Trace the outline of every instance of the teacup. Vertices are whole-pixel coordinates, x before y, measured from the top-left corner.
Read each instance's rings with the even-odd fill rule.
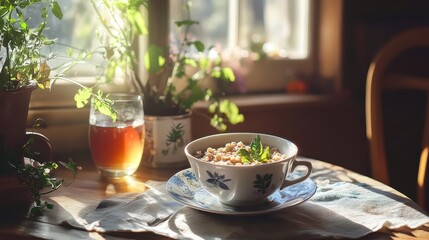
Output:
[[[275,192],[283,189],[288,186],[301,182],[308,178],[312,170],[312,164],[307,161],[296,160],[296,157],[298,149],[296,145],[290,141],[273,135],[254,133],[223,133],[200,138],[189,143],[185,148],[185,153],[190,163],[192,169],[201,185],[205,190],[218,198],[221,203],[234,206],[250,206],[259,204],[266,200],[269,196]],[[249,146],[252,141],[258,134],[263,145],[278,149],[280,153],[285,154],[286,157],[274,162],[264,163],[256,165],[221,165],[204,161],[194,156],[197,151],[206,151],[208,147],[216,148],[224,146],[227,143],[240,141]],[[303,166],[307,169],[306,173],[292,180],[287,177],[299,166]]]

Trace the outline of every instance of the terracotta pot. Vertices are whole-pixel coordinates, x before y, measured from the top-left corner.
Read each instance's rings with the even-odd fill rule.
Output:
[[[0,199],[0,222],[3,220],[8,220],[6,221],[17,219],[24,217],[27,213],[29,209],[32,202],[32,194],[30,190],[27,186],[22,184],[18,176],[10,174],[11,175],[6,175],[0,176],[0,195],[2,196]]]
[[[0,92],[0,112],[2,113],[0,116],[0,172],[1,176],[6,173],[13,173],[14,169],[9,166],[8,161],[18,165],[21,157],[22,157],[21,148],[25,143],[27,139],[26,134],[26,122],[28,113],[29,103],[32,91],[35,89],[35,85],[30,87],[15,91]]]
[[[33,85],[16,91],[0,92],[0,185],[0,216],[15,217],[27,212],[31,202],[31,193],[28,187],[22,184],[16,173],[16,169],[10,165],[18,166],[23,164],[24,156],[23,146],[31,139],[33,143],[26,148],[35,153],[32,158],[39,161],[50,161],[52,157],[52,152],[51,147],[47,138],[40,134],[32,132],[26,132],[26,124],[28,113],[30,97],[32,92],[37,86]]]

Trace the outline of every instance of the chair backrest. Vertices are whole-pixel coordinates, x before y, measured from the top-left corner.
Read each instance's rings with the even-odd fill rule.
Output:
[[[372,177],[386,184],[391,185],[391,180],[389,174],[388,161],[386,151],[386,142],[383,124],[382,91],[403,89],[410,90],[417,90],[429,92],[429,76],[421,76],[417,74],[400,75],[391,70],[391,64],[405,52],[414,49],[418,49],[429,48],[429,28],[417,28],[400,33],[387,42],[378,53],[370,65],[367,76],[366,89],[366,121],[367,137],[369,142]],[[417,187],[416,200],[421,207],[426,208],[425,203],[425,189],[427,174],[427,168],[429,140],[429,94],[426,94],[426,101],[424,127],[422,135],[423,136],[420,157],[419,167],[416,182]],[[425,67],[429,69],[429,65]]]

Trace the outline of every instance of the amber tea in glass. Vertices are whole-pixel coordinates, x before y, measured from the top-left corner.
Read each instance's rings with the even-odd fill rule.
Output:
[[[109,98],[114,101],[112,108],[117,112],[117,120],[113,121],[110,117],[103,114],[94,108],[94,104],[91,104],[90,116],[89,139],[91,155],[94,162],[99,172],[106,178],[119,178],[131,175],[136,171],[139,166],[143,154],[144,138],[144,116],[142,102],[142,98],[140,95],[126,94],[111,94]]]

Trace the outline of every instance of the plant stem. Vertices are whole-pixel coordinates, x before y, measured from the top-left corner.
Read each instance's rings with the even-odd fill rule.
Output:
[[[103,20],[103,17],[98,9],[97,5],[95,4],[95,0],[91,0],[91,3],[97,15],[98,19],[100,19],[101,24],[103,25],[105,30],[107,31],[105,32],[108,32],[110,36],[114,37],[115,36],[111,31],[110,29]],[[107,3],[103,3],[107,6],[109,4]]]
[[[122,69],[126,75],[130,68],[131,74],[131,80],[133,84],[137,89],[138,92],[143,93],[144,89],[143,85],[136,75],[135,69],[137,65],[135,58],[132,54],[133,50],[131,46],[131,41],[128,39],[134,39],[134,36],[130,30],[130,36],[128,36],[124,29],[119,22],[117,17],[110,4],[108,0],[103,0],[103,3],[106,7],[108,11],[116,26],[115,29],[119,31],[122,37],[119,37],[124,43],[125,50],[126,58],[130,62],[126,61],[127,66],[124,67],[127,69]],[[118,36],[113,33],[110,27],[104,22],[106,21],[101,21],[104,28],[110,37],[114,38],[118,38]],[[99,19],[103,19],[103,18],[94,1],[96,0],[91,0],[91,3]],[[131,25],[127,27],[132,27]],[[131,65],[130,67],[128,63]]]
[[[62,80],[75,84],[80,87],[83,88],[88,88],[77,81],[71,80],[73,79],[66,78],[59,76],[55,76],[57,77],[54,77],[53,81],[55,82],[57,79]]]
[[[180,45],[179,50],[176,56],[177,61],[175,62],[172,73],[168,79],[167,82],[164,94],[167,95],[171,88],[171,86],[179,68],[182,64],[183,64],[181,60],[183,55],[186,55],[188,47],[188,37],[190,26],[191,25],[186,25],[185,27],[184,34],[184,38]],[[191,15],[190,11],[189,2],[186,5],[186,20],[191,20]]]

